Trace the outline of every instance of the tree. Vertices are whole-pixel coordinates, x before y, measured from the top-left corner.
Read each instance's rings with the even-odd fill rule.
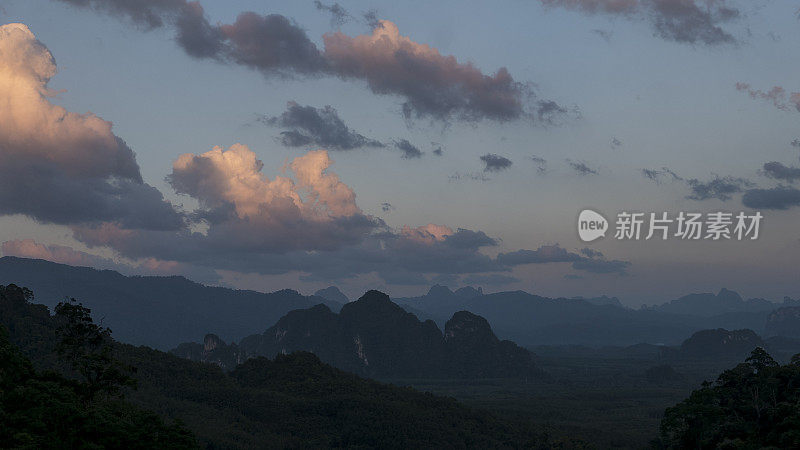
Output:
[[[706,383],[678,405],[667,409],[661,424],[661,445],[668,448],[760,448],[765,447],[788,448],[800,448],[800,363],[800,355],[793,357],[791,363],[781,367],[763,348],[756,348],[744,363],[722,373],[714,383]]]
[[[60,338],[57,348],[58,354],[83,378],[83,397],[86,402],[92,402],[99,393],[112,396],[120,393],[121,388],[125,386],[135,387],[135,380],[127,374],[135,372],[135,368],[124,364],[114,357],[114,347],[110,329],[101,327],[93,322],[90,310],[74,299],[59,303],[55,309],[56,320],[60,322],[57,332]]]

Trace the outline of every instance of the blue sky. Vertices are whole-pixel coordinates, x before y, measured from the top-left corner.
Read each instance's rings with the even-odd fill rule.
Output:
[[[658,184],[644,178],[640,170],[667,167],[686,179],[710,180],[714,175],[745,178],[761,189],[779,184],[758,171],[769,160],[797,167],[799,151],[789,143],[800,136],[797,110],[781,110],[736,88],[737,81],[765,91],[777,85],[796,93],[800,36],[796,5],[784,1],[726,2],[740,12],[737,18],[721,25],[737,42],[716,44],[678,42],[655,35],[646,15],[593,14],[535,2],[386,2],[339,2],[352,16],[339,30],[349,37],[371,33],[361,16],[368,9],[397,25],[401,35],[473,65],[488,75],[505,66],[516,81],[530,82],[539,97],[553,100],[571,111],[549,124],[516,121],[403,120],[401,95],[375,95],[363,80],[342,80],[335,76],[270,76],[237,64],[191,58],[176,43],[170,26],[145,31],[127,19],[51,0],[10,1],[3,2],[2,23],[24,22],[54,56],[59,70],[47,85],[60,93],[50,101],[76,113],[90,112],[113,123],[113,132],[133,148],[145,182],[157,188],[173,204],[196,209],[197,199],[178,194],[166,180],[178,155],[244,143],[264,164],[262,173],[272,179],[287,162],[317,147],[288,148],[277,141],[282,128],[262,125],[257,117],[281,115],[289,101],[316,107],[332,106],[352,130],[383,142],[406,139],[425,152],[421,158],[403,159],[393,146],[329,152],[333,171],[354,193],[364,215],[381,219],[392,229],[436,224],[484,232],[498,243],[478,250],[487,255],[556,244],[577,255],[584,246],[574,230],[577,213],[586,206],[612,216],[623,209],[654,212],[755,210],[742,205],[740,192],[727,199],[691,200],[686,182],[664,180]],[[731,288],[745,295],[775,299],[798,295],[798,206],[781,210],[757,208],[765,217],[759,240],[751,242],[621,242],[608,238],[587,245],[611,259],[631,262],[624,274],[577,272],[566,262],[522,265],[497,273],[517,280],[483,286],[486,290],[523,289],[548,296],[614,295],[631,305],[663,301],[689,292]],[[221,283],[266,291],[290,287],[306,292],[335,283],[352,296],[375,286],[395,295],[417,294],[437,279],[437,273],[420,271],[426,283],[398,284],[368,271],[355,277],[311,276],[302,270],[276,274],[221,270]],[[232,23],[241,11],[282,15],[294,21],[320,49],[323,35],[340,28],[312,2],[202,1],[209,24]],[[18,214],[1,218],[0,241],[32,239],[43,245],[62,245],[118,261],[121,253],[110,247],[90,247],[74,238],[72,224],[55,224]],[[506,171],[484,173],[480,155],[498,154],[514,162]],[[586,163],[598,173],[580,176],[566,160]],[[541,174],[531,156],[546,159],[546,171]],[[462,279],[445,278],[454,288],[464,283]],[[386,201],[394,207],[388,213],[380,207]],[[481,174],[482,180],[469,179],[468,174]],[[440,144],[442,156],[431,153]]]

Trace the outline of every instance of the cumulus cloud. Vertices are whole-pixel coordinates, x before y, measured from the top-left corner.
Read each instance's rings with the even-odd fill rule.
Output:
[[[584,175],[594,175],[599,174],[597,170],[589,166],[585,162],[579,161],[575,161],[568,159],[566,161],[569,166],[578,174],[583,176]]]
[[[779,186],[774,188],[764,189],[751,189],[746,191],[742,197],[742,204],[750,208],[757,209],[770,209],[785,210],[795,206],[800,206],[800,190],[792,187],[784,186]]]
[[[729,6],[725,0],[556,0],[539,0],[547,7],[559,7],[583,12],[589,14],[608,14],[637,20],[645,19],[650,22],[655,35],[663,39],[680,43],[714,45],[735,43],[736,39],[721,26],[739,17],[740,13],[736,8]]]
[[[112,124],[90,113],[76,114],[51,103],[50,98],[55,94],[46,87],[56,72],[56,63],[48,50],[24,24],[9,24],[0,27],[0,114],[0,214],[24,214],[43,222],[66,224],[114,220],[131,227],[159,229],[174,229],[182,226],[182,218],[155,188],[144,183],[132,150],[112,132]]]
[[[339,116],[336,110],[332,107],[316,108],[312,106],[302,106],[293,101],[289,101],[286,109],[280,116],[268,117],[264,116],[259,119],[262,123],[273,126],[280,126],[288,130],[281,132],[281,142],[285,145],[291,147],[303,147],[314,145],[330,150],[349,150],[364,147],[384,147],[384,144],[374,139],[368,138],[349,128]]]
[[[730,199],[733,194],[742,192],[747,188],[753,186],[753,183],[746,179],[731,176],[720,177],[714,173],[712,180],[702,182],[697,179],[689,179],[686,181],[692,193],[686,198],[696,200],[705,200],[714,198],[725,201]]]
[[[412,144],[406,139],[400,139],[395,141],[394,142],[394,146],[403,153],[401,158],[407,159],[420,158],[423,153],[419,148]]]
[[[778,109],[784,111],[789,111],[793,109],[800,112],[800,92],[796,92],[788,93],[782,86],[773,86],[770,90],[766,91],[755,89],[746,83],[738,82],[735,87],[739,91],[748,93],[751,98],[763,100],[770,102]]]
[[[800,180],[800,168],[787,166],[779,162],[772,161],[774,162],[768,162],[763,165],[763,173],[768,177],[790,183]]]
[[[548,122],[568,111],[551,100],[537,99],[530,84],[515,80],[504,66],[493,74],[487,75],[470,63],[459,62],[454,56],[440,54],[438,50],[402,35],[395,24],[385,20],[373,22],[372,34],[351,37],[340,32],[328,33],[323,36],[324,50],[318,49],[300,26],[280,14],[262,15],[252,12],[242,12],[233,24],[211,25],[199,3],[179,0],[133,2],[126,0],[59,0],[77,6],[124,17],[150,28],[170,25],[176,29],[176,42],[192,57],[209,58],[258,70],[267,76],[318,76],[329,75],[365,81],[374,94],[399,96],[404,99],[402,110],[407,118],[453,119],[471,121],[487,119],[501,122],[525,118]]]
[[[511,167],[512,161],[505,157],[495,154],[486,154],[479,157],[484,164],[484,172],[499,172],[507,169]]]

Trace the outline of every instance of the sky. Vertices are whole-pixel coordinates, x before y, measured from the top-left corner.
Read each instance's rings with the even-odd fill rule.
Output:
[[[789,1],[679,0],[542,0],[526,2],[304,2],[145,0],[4,0],[0,16],[0,240],[3,254],[118,270],[126,274],[183,275],[199,282],[266,291],[290,288],[306,293],[334,284],[353,298],[374,287],[395,296],[420,295],[433,284],[482,286],[488,292],[519,289],[546,296],[616,296],[630,306],[659,303],[690,293],[733,289],[745,296],[776,300],[800,296],[800,189],[800,81],[798,7]],[[620,212],[666,213],[673,219],[681,212],[762,214],[758,239],[730,239],[615,239],[613,228],[604,238],[584,243],[577,233],[577,215],[586,208],[602,213],[612,228]]]

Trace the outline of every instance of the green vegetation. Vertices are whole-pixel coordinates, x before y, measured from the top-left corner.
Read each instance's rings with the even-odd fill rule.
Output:
[[[31,304],[31,292],[12,285],[0,288],[0,320],[10,331],[10,340],[22,350],[22,354],[6,341],[5,351],[18,355],[5,361],[34,361],[14,364],[15,370],[3,368],[2,427],[10,446],[44,447],[77,443],[102,447],[161,447],[192,445],[192,437],[180,426],[167,426],[163,423],[178,419],[196,435],[199,445],[210,448],[324,448],[329,447],[380,448],[438,447],[453,448],[493,448],[516,447],[549,448],[563,444],[526,420],[512,420],[466,406],[453,399],[364,379],[328,366],[308,352],[279,356],[274,361],[263,358],[251,359],[228,374],[216,365],[194,362],[145,347],[136,347],[111,341],[110,331],[91,323],[86,309],[74,303],[61,303],[55,316],[50,316],[45,306]],[[30,384],[40,391],[17,392]],[[127,376],[136,380],[137,388],[132,390]]]
[[[800,448],[800,354],[794,356],[789,364],[781,366],[762,348],[756,348],[744,363],[722,373],[714,383],[704,383],[701,389],[694,391],[688,399],[667,410],[661,425],[661,445],[668,448]]]
[[[117,396],[121,386],[128,384],[130,379],[118,370],[119,365],[104,342],[109,335],[92,323],[80,319],[88,317],[88,312],[78,304],[62,304],[58,318],[63,338],[59,343],[64,360],[86,377],[82,380],[69,379],[53,371],[39,372],[9,339],[6,327],[0,324],[0,448],[196,448],[197,444],[191,433],[179,424],[168,425],[156,414],[136,407]],[[30,292],[10,285],[1,292],[4,299],[9,295],[24,300],[30,297]]]

